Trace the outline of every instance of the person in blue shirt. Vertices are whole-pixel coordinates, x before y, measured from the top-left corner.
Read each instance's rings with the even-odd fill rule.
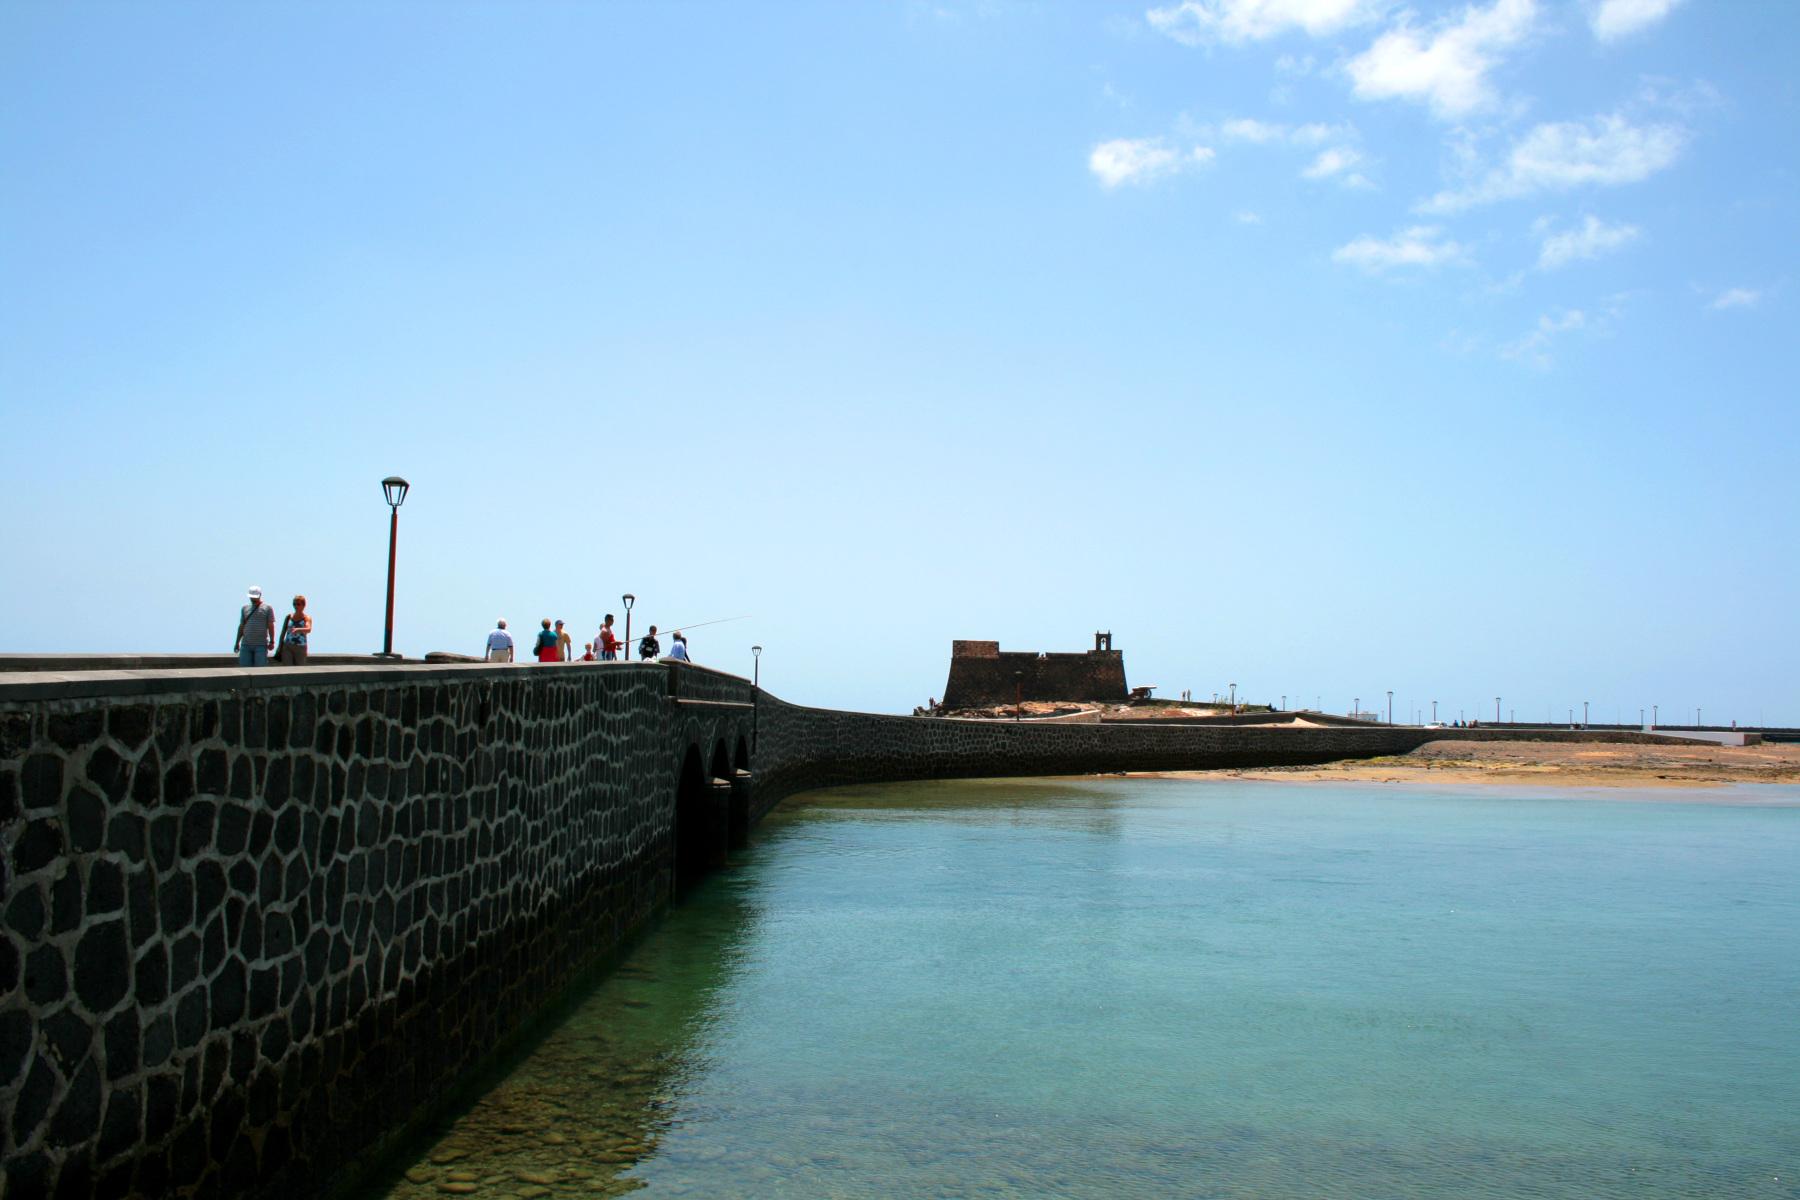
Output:
[[[688,651],[685,635],[678,631],[672,635],[672,645],[668,657],[673,660],[691,662]]]

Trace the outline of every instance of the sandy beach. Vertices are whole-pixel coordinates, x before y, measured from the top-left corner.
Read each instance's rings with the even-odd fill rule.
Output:
[[[1407,754],[1313,766],[1178,774],[1253,779],[1406,782],[1488,783],[1511,785],[1536,783],[1554,786],[1645,787],[1688,787],[1745,784],[1800,784],[1800,744],[1769,744],[1745,747],[1632,745],[1628,744],[1445,740],[1427,744]]]

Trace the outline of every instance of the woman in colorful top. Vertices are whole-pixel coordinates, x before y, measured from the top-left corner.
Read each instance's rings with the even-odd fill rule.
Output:
[[[559,640],[556,633],[551,630],[551,619],[545,618],[541,622],[542,627],[534,642],[534,652],[539,662],[560,662]]]
[[[309,636],[313,629],[313,620],[306,610],[306,597],[297,594],[293,599],[293,611],[284,618],[279,646],[276,655],[276,661],[284,665],[295,666],[305,665],[307,660]]]

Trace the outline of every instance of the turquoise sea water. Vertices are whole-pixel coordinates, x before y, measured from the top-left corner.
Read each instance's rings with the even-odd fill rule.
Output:
[[[496,1087],[399,1162],[383,1194],[733,1196],[1800,1197],[1800,787],[1671,792],[1466,790],[1222,780],[971,781],[837,790],[793,800],[764,824],[752,849],[689,897]]]

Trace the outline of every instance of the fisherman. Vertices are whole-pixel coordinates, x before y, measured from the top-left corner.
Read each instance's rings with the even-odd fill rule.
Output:
[[[644,661],[652,661],[660,656],[660,643],[657,637],[657,626],[652,623],[648,632],[640,641],[638,649],[639,658]]]
[[[600,651],[599,656],[602,661],[616,661],[618,657],[618,649],[621,644],[613,629],[615,619],[614,614],[606,613],[600,629],[597,642]]]

